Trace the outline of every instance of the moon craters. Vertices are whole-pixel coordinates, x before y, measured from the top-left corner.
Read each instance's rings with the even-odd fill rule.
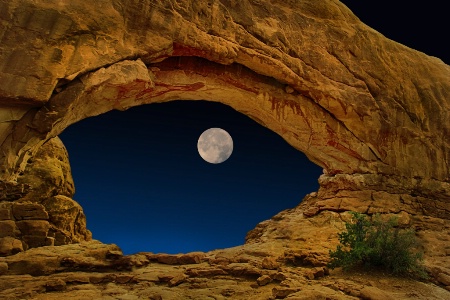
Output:
[[[232,153],[233,149],[233,140],[228,132],[220,128],[210,128],[202,133],[199,137],[197,146],[200,156],[206,161],[213,164],[217,164],[221,163],[225,161],[229,158]]]

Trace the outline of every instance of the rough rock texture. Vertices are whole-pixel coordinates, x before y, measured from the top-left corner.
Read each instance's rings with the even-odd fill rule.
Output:
[[[304,152],[330,174],[345,173],[380,173],[398,176],[399,186],[405,176],[436,180],[448,190],[449,172],[449,113],[450,68],[440,60],[413,50],[387,39],[362,23],[339,1],[271,1],[269,10],[258,1],[113,1],[107,0],[78,3],[51,1],[38,4],[30,0],[2,2],[0,19],[2,23],[1,41],[0,98],[2,105],[1,152],[0,161],[4,166],[2,178],[13,179],[39,144],[50,136],[55,136],[73,122],[114,109],[124,109],[139,104],[180,99],[206,99],[223,102],[256,119],[282,136],[295,147]]]
[[[17,182],[29,185],[32,189],[27,194],[21,197],[22,201],[42,202],[53,196],[60,195],[70,197],[74,196],[75,190],[67,151],[62,142],[59,138],[53,138],[46,142],[36,153],[33,158],[29,159],[23,172],[19,174]]]
[[[348,213],[324,213],[311,219],[303,217],[298,208],[281,213],[270,221],[260,239],[267,239],[266,243],[254,241],[243,246],[203,253],[197,252],[176,255],[145,253],[124,256],[116,245],[107,245],[94,241],[71,245],[35,248],[12,256],[0,258],[0,299],[163,299],[168,300],[191,299],[382,299],[449,299],[450,291],[436,285],[446,286],[450,271],[441,267],[438,279],[435,283],[417,281],[410,279],[393,277],[382,273],[343,273],[338,270],[328,270],[324,265],[327,260],[325,253],[335,245],[335,235],[343,226],[341,218],[348,218]]]
[[[86,218],[80,205],[70,198],[75,192],[66,149],[59,138],[53,138],[41,146],[35,155],[28,160],[25,170],[19,175],[17,183],[8,185],[4,190],[6,197],[0,198],[0,256],[10,255],[31,248],[50,245],[59,245],[82,241],[91,239],[91,233],[86,228]]]
[[[332,299],[397,299],[406,298],[449,299],[447,291],[431,284],[388,279],[348,278],[341,274],[328,275],[323,267],[327,260],[327,251],[337,244],[337,233],[351,210],[372,214],[378,212],[398,215],[402,226],[414,228],[423,243],[428,271],[434,283],[449,289],[450,267],[450,170],[450,67],[439,60],[389,40],[365,25],[337,0],[268,1],[196,0],[136,0],[62,1],[0,0],[0,255],[8,256],[0,259],[0,296],[7,298],[59,299],[62,293],[75,299],[115,298],[124,299],[201,299],[213,296],[217,299],[327,298]],[[184,99],[217,101],[227,104],[274,131],[324,169],[319,191],[306,197],[300,206],[260,224],[247,235],[247,244],[241,247],[203,254],[189,254],[177,256],[145,254],[124,258],[116,248],[96,243],[28,249],[48,245],[61,245],[91,239],[81,207],[71,199],[74,191],[66,151],[56,136],[72,123],[115,109],[124,110],[135,105]]]
[[[67,151],[60,139],[56,137],[49,140],[41,146],[34,156],[28,160],[25,170],[18,177],[17,182],[29,185],[32,189],[24,196],[17,200],[21,202],[28,201],[38,203],[42,205],[48,214],[47,218],[52,226],[50,233],[54,240],[55,245],[59,245],[91,239],[91,234],[86,228],[86,218],[80,205],[72,199],[75,191]]]

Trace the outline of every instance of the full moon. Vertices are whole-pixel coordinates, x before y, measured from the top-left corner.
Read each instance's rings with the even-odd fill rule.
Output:
[[[220,128],[210,128],[202,133],[199,138],[197,146],[200,156],[206,161],[213,164],[217,164],[221,163],[225,161],[229,158],[232,153],[233,149],[233,141],[231,137],[228,132]]]

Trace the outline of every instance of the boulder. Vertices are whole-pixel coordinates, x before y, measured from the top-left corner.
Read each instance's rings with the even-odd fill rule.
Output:
[[[0,238],[0,256],[6,256],[10,255],[15,254],[24,250],[23,247],[22,241],[18,239],[8,236],[6,237]]]
[[[46,211],[45,210],[44,206],[36,203],[26,202],[20,202],[12,204],[12,209],[13,215],[16,220],[46,220],[48,219],[48,215]]]

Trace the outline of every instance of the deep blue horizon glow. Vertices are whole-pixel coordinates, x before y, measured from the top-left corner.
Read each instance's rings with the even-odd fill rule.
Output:
[[[318,189],[317,180],[323,170],[307,159],[305,155],[288,144],[281,137],[242,114],[223,104],[203,101],[174,101],[168,103],[139,106],[124,112],[114,111],[82,121],[69,127],[60,136],[68,150],[76,189],[74,199],[80,203],[87,217],[87,226],[93,233],[93,238],[106,243],[115,243],[127,254],[143,251],[173,253],[211,250],[244,244],[245,234],[260,222],[270,218],[282,210],[294,207],[299,204],[305,195]],[[211,164],[204,161],[197,152],[197,139],[203,131],[212,127],[223,128],[229,132],[234,142],[233,153],[228,160],[220,164]]]

